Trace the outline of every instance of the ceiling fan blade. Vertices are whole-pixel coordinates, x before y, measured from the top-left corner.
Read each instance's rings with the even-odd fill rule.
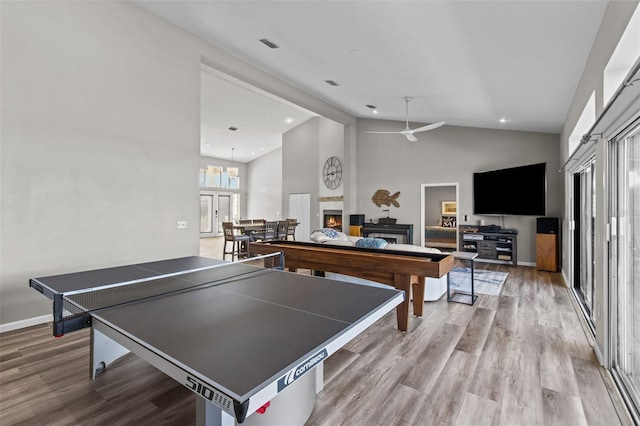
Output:
[[[416,142],[417,140],[417,138],[412,134],[405,134],[405,135],[408,140],[412,142]]]
[[[441,121],[436,123],[418,128],[413,130],[414,134],[416,132],[421,132],[435,129],[445,124],[445,121]]]
[[[366,133],[386,134],[402,134],[402,132],[398,131],[389,132],[379,131],[366,131]]]

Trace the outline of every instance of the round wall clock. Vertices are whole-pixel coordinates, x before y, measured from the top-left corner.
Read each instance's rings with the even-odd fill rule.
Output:
[[[331,189],[335,189],[339,187],[342,182],[342,165],[340,161],[337,157],[333,156],[326,160],[323,169],[322,174],[324,183],[327,188]]]

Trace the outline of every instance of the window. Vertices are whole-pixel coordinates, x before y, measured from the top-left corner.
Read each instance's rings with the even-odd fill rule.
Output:
[[[239,168],[229,166],[225,168],[221,166],[212,166],[210,165],[205,168],[200,168],[200,188],[240,189],[240,185]]]

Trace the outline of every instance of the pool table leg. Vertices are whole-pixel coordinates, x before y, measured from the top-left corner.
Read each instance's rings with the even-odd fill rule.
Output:
[[[414,315],[419,316],[423,315],[424,300],[425,284],[425,277],[417,276],[411,276],[412,283],[413,299],[413,311]]]
[[[411,276],[402,274],[394,274],[394,285],[396,289],[401,290],[405,292],[405,298],[403,302],[399,304],[396,308],[397,318],[397,325],[399,330],[404,331],[408,331],[409,306],[409,302],[411,286]]]

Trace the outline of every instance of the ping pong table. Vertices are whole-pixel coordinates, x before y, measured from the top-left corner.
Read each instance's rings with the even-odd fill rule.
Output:
[[[303,424],[311,414],[317,393],[322,390],[323,361],[403,301],[405,296],[403,291],[352,284],[249,265],[245,262],[228,263],[201,257],[182,258],[30,279],[30,286],[53,300],[54,335],[58,336],[85,327],[91,327],[90,373],[93,378],[122,356],[132,352],[197,394],[196,417],[198,424],[214,425],[251,424]]]

